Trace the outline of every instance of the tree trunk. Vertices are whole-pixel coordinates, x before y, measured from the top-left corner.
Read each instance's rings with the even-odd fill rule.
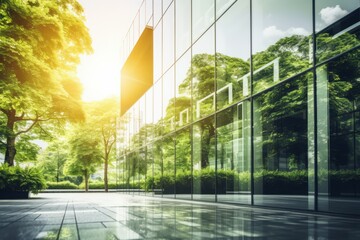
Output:
[[[105,156],[104,167],[104,186],[105,192],[108,192],[108,155]]]
[[[57,182],[59,182],[60,168],[59,158],[59,154],[57,151],[57,173],[56,178]]]
[[[85,190],[87,193],[89,189],[88,182],[89,178],[87,169],[86,171],[85,169]]]
[[[7,133],[6,144],[5,163],[6,163],[10,166],[14,166],[14,159],[16,154],[15,141],[16,137],[14,133],[15,118],[15,114],[16,114],[15,110],[12,110],[8,112],[7,117]]]

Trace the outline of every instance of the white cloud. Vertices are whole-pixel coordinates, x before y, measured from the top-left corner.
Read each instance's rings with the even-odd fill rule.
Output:
[[[309,33],[306,29],[302,28],[290,28],[286,31],[286,35],[301,35],[306,36],[310,35],[310,31]]]
[[[305,35],[305,36],[310,34],[306,29],[302,28],[296,28],[292,27],[286,30],[283,30],[279,29],[275,26],[269,26],[263,30],[263,36],[266,38],[274,40],[277,40],[281,38],[286,36],[297,35]]]
[[[284,36],[284,31],[283,31],[279,29],[275,26],[270,26],[266,28],[263,31],[263,33],[264,37],[269,38],[280,38]]]
[[[344,10],[338,5],[334,6],[336,7],[328,7],[321,9],[319,15],[320,13],[321,18],[326,24],[330,24],[341,18],[347,14],[348,14],[348,11]]]

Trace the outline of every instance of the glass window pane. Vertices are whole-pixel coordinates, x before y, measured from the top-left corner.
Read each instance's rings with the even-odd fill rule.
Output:
[[[309,170],[310,159],[308,141],[310,130],[308,116],[312,110],[312,106],[308,104],[308,90],[312,88],[311,86],[313,79],[312,73],[307,73],[258,96],[254,100],[254,181],[255,185],[254,192],[254,201],[256,205],[279,206],[288,208],[309,209],[313,209],[313,198],[310,185],[314,184],[313,179],[314,173]]]
[[[320,62],[324,61],[332,57],[342,53],[360,44],[360,6],[360,2],[355,0],[317,0],[315,3],[316,35],[316,53],[317,61]]]
[[[145,106],[146,108],[146,102],[145,95],[143,95],[140,100],[139,103],[139,135],[140,147],[142,147],[146,145],[146,121],[145,117],[146,111]]]
[[[176,105],[175,112],[175,116],[176,126],[180,127],[187,124],[191,122],[191,52],[190,50],[182,56],[176,63],[176,99],[175,103]]]
[[[331,61],[327,64],[317,69],[317,77],[318,117],[318,132],[321,133],[318,137],[319,153],[318,157],[319,193],[319,210],[334,212],[354,214],[360,214],[358,206],[360,198],[360,189],[359,172],[360,168],[359,159],[359,130],[357,127],[358,115],[360,112],[357,104],[360,98],[359,69],[360,50],[357,49],[341,57]]]
[[[146,152],[146,148],[142,148],[139,150],[138,161],[138,167],[139,175],[138,182],[139,194],[141,195],[145,195],[145,183],[147,171]]]
[[[162,24],[160,24],[155,28],[153,38],[153,48],[154,46],[153,53],[153,62],[154,70],[153,68],[154,74],[154,81],[156,81],[161,77],[162,73],[162,48],[163,50],[162,41]]]
[[[215,60],[214,37],[214,28],[212,27],[205,33],[199,41],[194,44],[192,54],[192,84],[193,110],[194,118],[197,119],[201,118],[215,111],[215,97],[214,88],[215,66]]]
[[[146,176],[145,187],[146,195],[152,196],[154,193],[154,170],[153,161],[154,163],[153,149],[152,145],[150,145],[147,147],[146,158]]]
[[[220,14],[223,14],[231,5],[232,4],[237,0],[216,0],[216,18],[218,18],[222,15]],[[248,2],[246,4],[249,4],[249,0]],[[243,2],[245,3],[245,1],[241,1]]]
[[[164,14],[167,10],[167,9],[172,2],[172,0],[163,0],[163,12]]]
[[[167,136],[162,139],[162,146],[161,146],[163,162],[163,193],[163,197],[170,198],[175,198],[175,150],[175,146],[174,137],[172,136]]]
[[[173,65],[174,61],[174,51],[175,53],[174,44],[174,33],[175,35],[174,26],[174,4],[172,4],[166,12],[163,19],[163,50],[164,48],[163,55],[163,68],[164,72],[168,70],[167,69]]]
[[[162,108],[163,110],[162,101],[162,80],[159,81],[154,84],[154,116],[153,114],[154,120],[154,137],[157,138],[161,136],[162,130]]]
[[[227,202],[249,204],[251,203],[251,152],[251,148],[250,107],[250,102],[246,101],[236,105],[217,114],[217,180],[217,194],[219,202]]]
[[[209,28],[214,21],[214,0],[195,0],[197,1],[192,1],[192,32],[193,42],[197,40],[200,36],[201,34],[205,32],[207,28]]]
[[[163,185],[161,180],[163,175],[162,176],[163,171],[162,154],[162,147],[161,149],[162,142],[160,141],[158,141],[154,143],[153,148],[153,167],[154,177],[153,186],[154,190],[153,190],[155,195],[162,197],[163,191]]]
[[[137,14],[134,19],[134,46],[139,38],[140,34],[140,16],[138,11]]]
[[[128,170],[128,172],[127,176],[129,189],[137,190],[140,189],[139,174],[139,163],[140,159],[139,152],[137,151],[133,151],[128,154],[126,158]],[[139,191],[132,191],[134,193]]]
[[[250,5],[248,1],[237,1],[226,14],[219,19],[216,24],[216,71],[217,103],[217,109],[220,109],[242,99],[250,95],[250,12]]]
[[[132,106],[131,111],[130,124],[131,133],[130,131],[131,147],[134,149],[139,147],[139,139],[140,141],[139,134],[139,103],[137,102]]]
[[[142,33],[146,25],[146,15],[145,10],[146,12],[145,5],[145,1],[143,1],[143,2],[139,11],[140,11],[140,17],[139,15],[140,25],[140,34]]]
[[[129,31],[129,47],[130,51],[133,49],[134,45],[134,25],[132,24]]]
[[[192,184],[191,151],[191,141],[190,128],[188,127],[183,129],[176,133],[176,182],[175,180],[176,185],[175,189],[176,191],[176,198],[183,199],[191,199],[192,188]]]
[[[191,10],[190,12],[191,6],[191,0],[179,0],[181,1],[176,1],[176,28],[175,26],[176,32],[176,58],[178,58],[190,47],[191,41]]]
[[[153,88],[151,88],[147,91],[146,96],[146,117],[145,115],[146,121],[146,142],[148,143],[152,142],[153,138],[154,138],[153,133],[154,130],[153,125],[154,121],[153,123]]]
[[[174,68],[170,68],[169,71],[164,74],[163,83],[163,115],[164,121],[163,132],[166,133],[170,132],[175,130],[175,91]]]
[[[150,22],[151,18],[153,14],[153,3],[152,5],[153,0],[146,0],[146,21],[147,25],[153,26],[152,25]]]
[[[162,0],[153,0],[154,7],[154,11],[153,15],[154,19],[154,26],[156,27],[158,23],[162,16]]]
[[[215,187],[216,183],[215,170],[215,132],[214,117],[212,116],[193,125],[192,146],[193,150],[192,154],[193,162],[193,200],[211,201],[215,201]]]
[[[264,90],[282,80],[287,79],[305,70],[311,66],[312,58],[311,48],[312,24],[312,0],[299,1],[277,0],[253,0],[253,39],[253,87],[254,93]]]

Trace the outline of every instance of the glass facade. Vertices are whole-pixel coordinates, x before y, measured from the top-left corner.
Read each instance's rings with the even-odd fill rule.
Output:
[[[129,53],[145,25],[153,27],[154,75],[154,85],[119,119],[118,162],[118,181],[120,186],[130,193],[171,198],[317,211],[360,215],[360,109],[360,62],[360,4],[358,0],[306,0],[302,1],[276,0],[152,0],[143,2],[124,42],[124,55]]]

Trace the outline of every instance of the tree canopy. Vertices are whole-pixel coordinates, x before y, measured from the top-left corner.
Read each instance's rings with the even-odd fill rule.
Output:
[[[57,123],[66,119],[75,120],[83,119],[83,113],[80,100],[82,89],[80,82],[75,75],[76,67],[79,62],[79,54],[91,52],[91,39],[84,23],[83,9],[76,0],[61,0],[57,1],[37,0],[3,0],[0,6],[0,119],[0,138],[2,149],[5,153],[5,162],[13,166],[16,153],[16,139],[22,134],[32,131],[39,134],[48,135],[51,130],[49,126],[49,121]]]

